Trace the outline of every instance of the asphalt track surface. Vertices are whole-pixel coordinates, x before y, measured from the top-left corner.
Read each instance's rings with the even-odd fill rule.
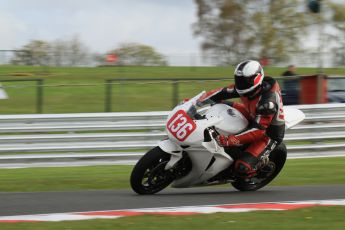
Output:
[[[279,187],[277,186],[267,187],[255,192],[240,192],[228,187],[204,187],[184,189],[168,189],[155,195],[147,195],[143,196],[137,195],[130,190],[115,190],[63,192],[33,192],[11,193],[0,193],[0,216],[55,213],[68,212],[94,211],[161,207],[191,206],[200,205],[234,204],[239,203],[273,202],[334,199],[345,199],[345,185],[328,185],[326,186],[305,186]]]

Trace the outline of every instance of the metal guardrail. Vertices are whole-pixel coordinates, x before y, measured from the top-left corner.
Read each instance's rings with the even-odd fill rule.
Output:
[[[158,141],[165,138],[164,125],[168,112],[134,112],[129,113],[97,113],[75,114],[46,114],[24,115],[0,115],[0,167],[27,167],[40,165],[45,166],[52,165],[81,165],[125,163],[136,161],[148,149],[156,146]],[[345,104],[324,104],[322,105],[307,105],[293,106],[302,110],[306,115],[306,119],[299,125],[288,130],[285,137],[290,157],[309,157],[345,155]]]

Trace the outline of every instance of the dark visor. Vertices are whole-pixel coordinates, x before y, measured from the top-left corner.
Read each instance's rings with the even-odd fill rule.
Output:
[[[254,84],[254,80],[257,75],[256,73],[255,75],[248,77],[241,76],[237,75],[235,75],[235,85],[237,89],[242,90],[248,89],[252,87]]]

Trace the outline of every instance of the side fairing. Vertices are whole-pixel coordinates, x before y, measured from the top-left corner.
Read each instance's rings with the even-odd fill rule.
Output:
[[[209,109],[206,114],[206,119],[211,119],[215,117],[219,117],[220,121],[219,123],[215,125],[216,128],[219,133],[225,135],[237,134],[241,132],[247,128],[248,124],[248,122],[246,118],[237,110],[225,104],[216,104]]]

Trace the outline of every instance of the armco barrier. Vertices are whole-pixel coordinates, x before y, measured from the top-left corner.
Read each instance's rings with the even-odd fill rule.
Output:
[[[38,166],[110,164],[128,163],[136,160],[148,149],[156,146],[158,141],[165,138],[164,125],[168,112],[162,112],[101,113],[65,114],[6,115],[0,115],[0,167],[29,167]],[[289,157],[317,157],[345,155],[345,104],[320,104],[316,105],[307,105],[293,106],[302,110],[306,115],[306,119],[299,125],[287,131],[285,139],[287,144]]]

